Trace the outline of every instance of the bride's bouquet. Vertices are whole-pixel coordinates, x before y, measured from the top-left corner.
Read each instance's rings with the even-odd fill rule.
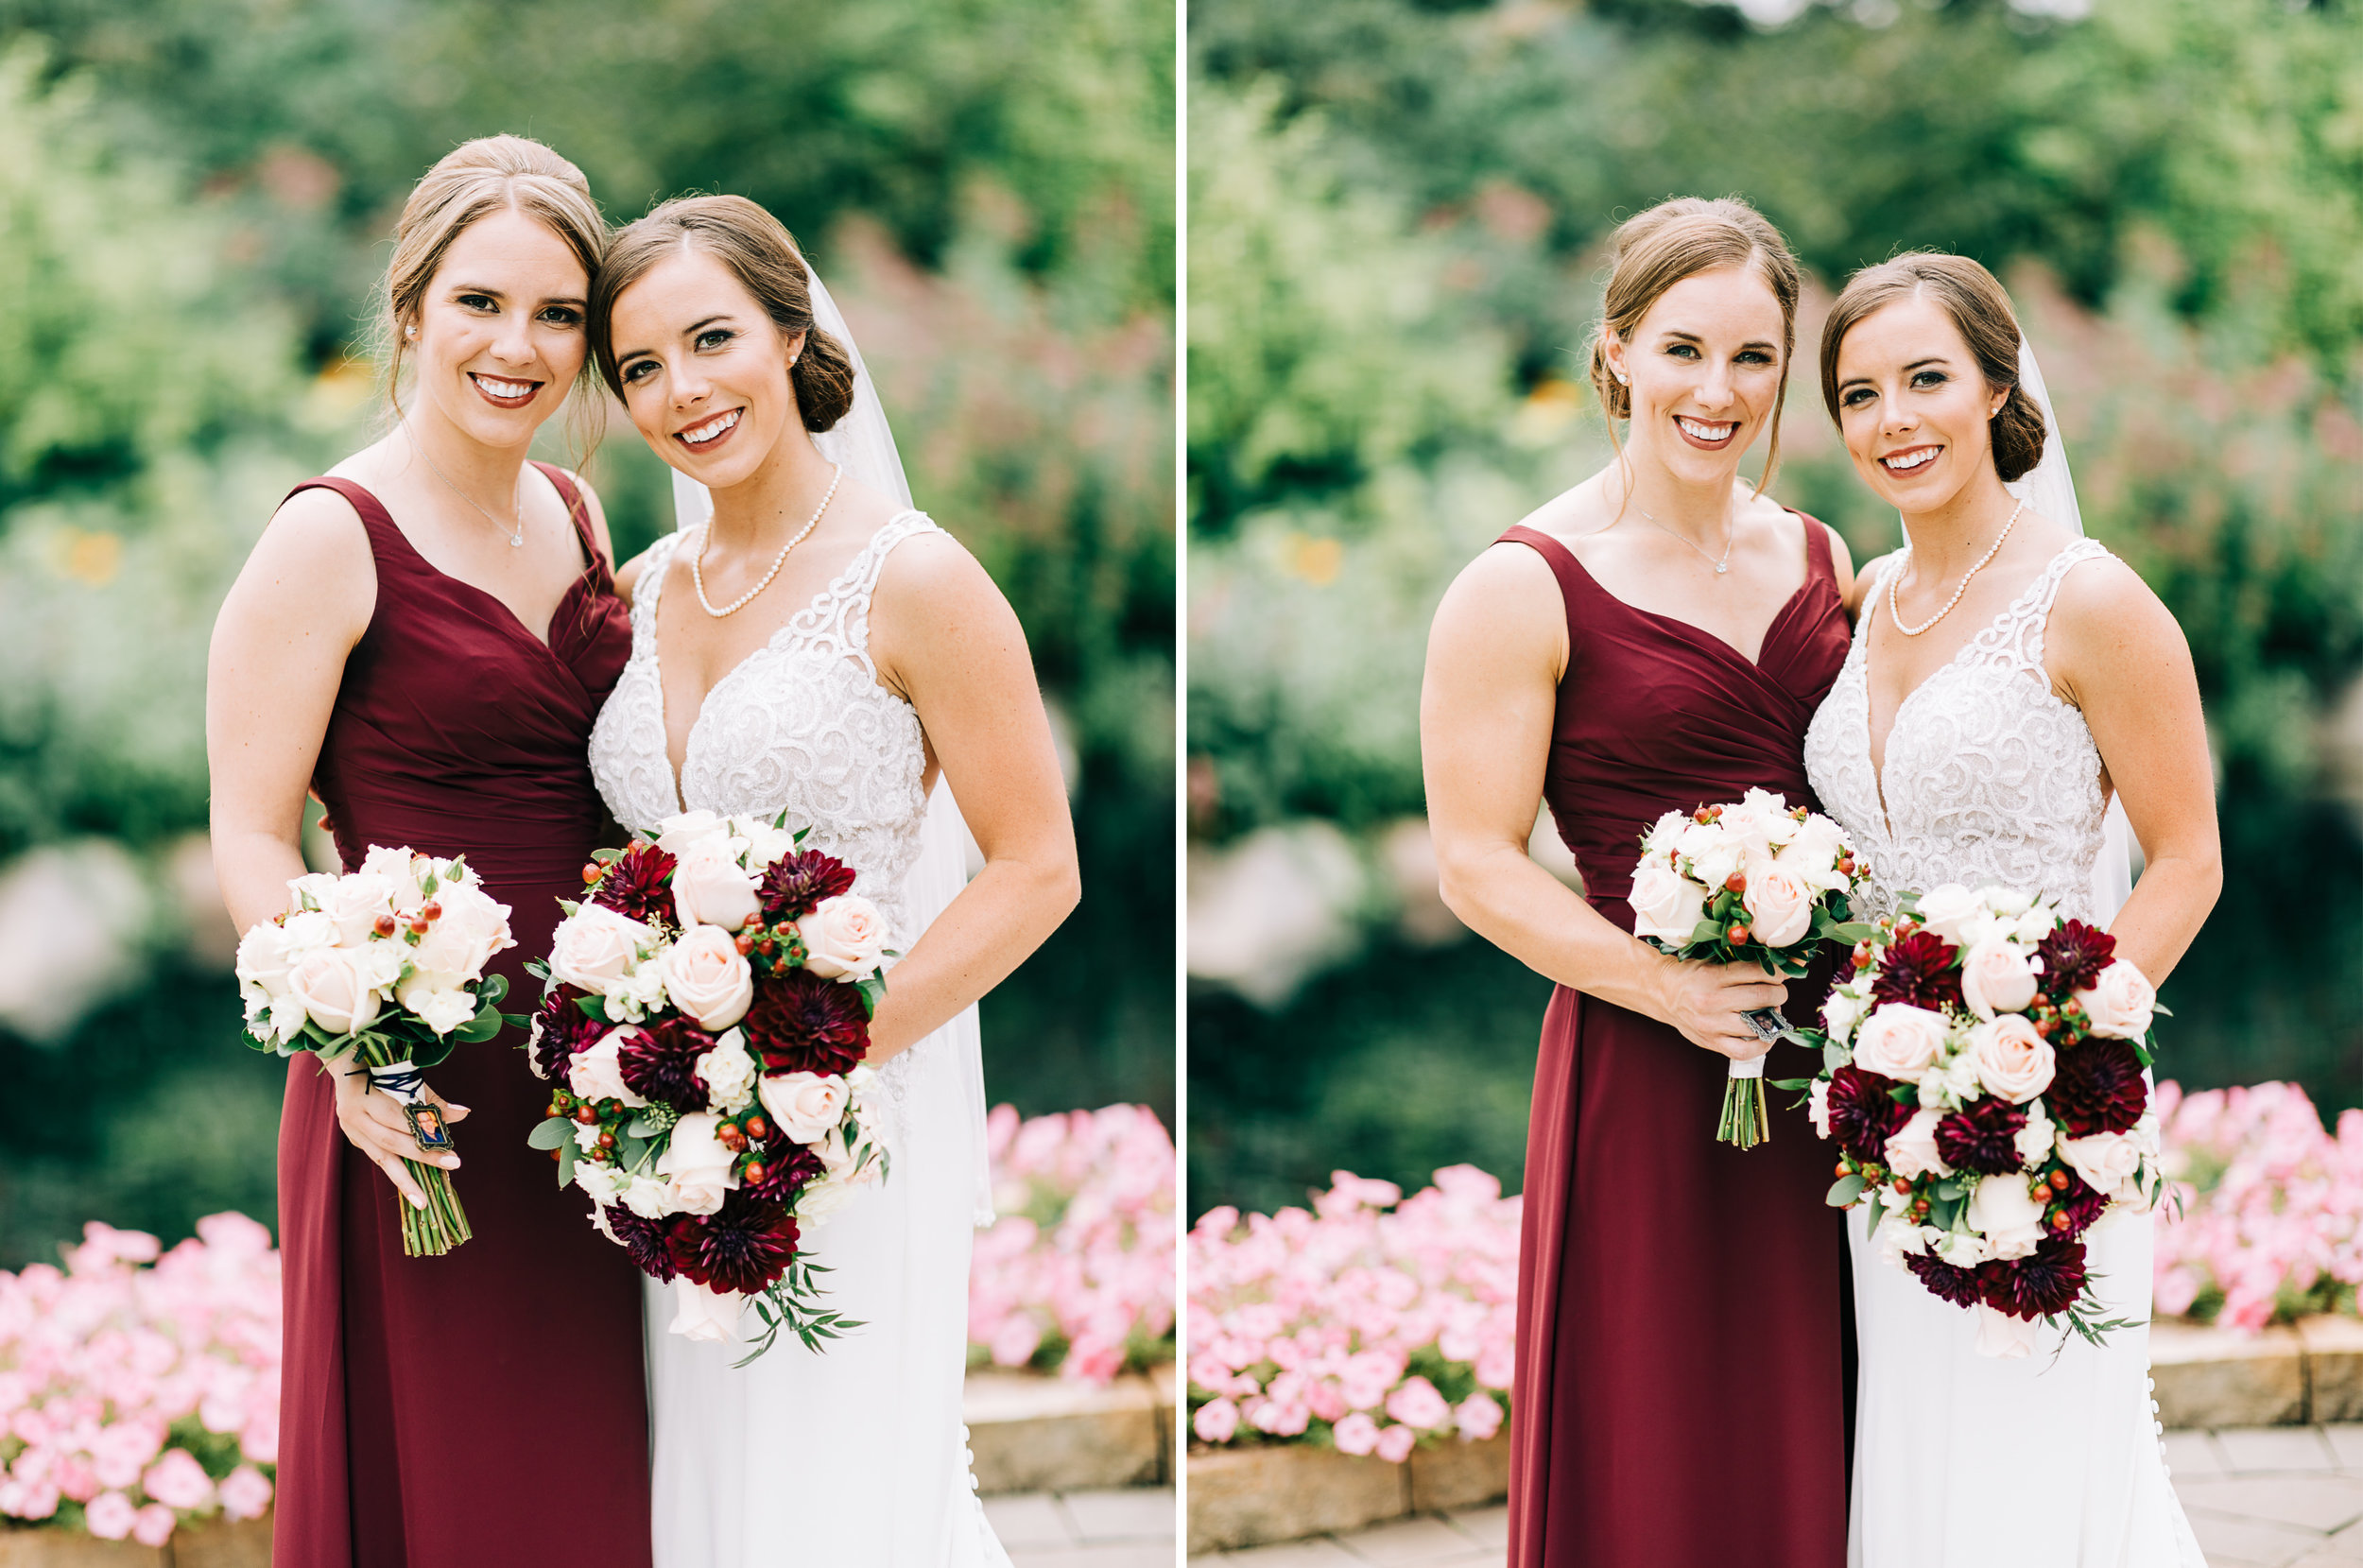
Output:
[[[402,1106],[423,1152],[453,1147],[450,1129],[424,1091],[423,1072],[444,1060],[456,1043],[487,1042],[500,1030],[507,980],[483,972],[492,956],[515,945],[508,926],[509,908],[487,894],[463,858],[439,859],[400,848],[371,847],[358,870],[341,876],[317,872],[290,881],[290,910],[244,933],[235,960],[250,1045],[286,1057],[309,1049],[330,1061],[350,1055],[363,1064],[376,1087]],[[406,1256],[440,1256],[469,1239],[472,1232],[444,1168],[405,1160],[428,1202],[424,1210],[398,1198]]]
[[[527,966],[546,983],[527,1045],[535,1073],[557,1083],[546,1118],[529,1137],[558,1161],[560,1185],[576,1184],[593,1200],[593,1222],[647,1275],[677,1287],[672,1332],[713,1342],[730,1338],[750,1299],[766,1325],[748,1360],[768,1349],[784,1327],[811,1349],[862,1324],[819,1307],[820,1267],[799,1253],[799,1222],[818,1222],[888,1170],[869,1102],[869,1020],[881,994],[887,931],[878,909],[851,891],[856,873],[835,857],[801,849],[784,819],[681,813],[623,851],[601,850],[584,871],[586,900],[566,904],[547,962]]]
[[[1914,899],[1854,949],[1852,976],[1825,1001],[1825,1068],[1808,1086],[1814,1127],[1843,1150],[1829,1202],[1868,1208],[1871,1232],[1889,1264],[1907,1268],[1940,1298],[1979,1311],[1979,1352],[1998,1357],[2027,1354],[2038,1319],[2065,1322],[2094,1343],[2127,1321],[2101,1321],[2086,1270],[2082,1233],[2118,1205],[2146,1211],[2161,1192],[2158,1128],[2144,1077],[2156,994],[2135,965],[2113,956],[2114,938],[2023,891],[1946,884]]]
[[[1669,810],[1645,834],[1630,896],[1637,937],[1680,959],[1757,962],[1776,979],[1795,978],[1805,974],[1818,942],[1854,943],[1872,935],[1872,926],[1853,922],[1848,901],[1868,874],[1837,823],[1802,806],[1789,808],[1783,795],[1751,788],[1739,802],[1701,806],[1691,814]],[[1764,1057],[1730,1063],[1716,1138],[1744,1148],[1768,1140],[1769,1130],[1763,1092]],[[1768,1043],[1793,1032],[1776,1008],[1744,1015]]]

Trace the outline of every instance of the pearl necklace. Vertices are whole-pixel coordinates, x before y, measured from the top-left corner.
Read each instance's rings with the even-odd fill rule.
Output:
[[[2027,505],[2021,500],[1992,546],[1967,572],[1950,598],[1939,612],[1917,627],[1906,626],[1897,609],[1897,586],[1910,557],[1908,535],[1903,560],[1898,561],[1889,579],[1888,598],[1891,620],[1899,631],[1907,636],[1918,636],[1935,626],[1958,604],[1971,580],[1997,553]]]
[[[784,546],[762,579],[730,605],[716,609],[710,600],[702,584],[701,562],[711,536],[712,525],[710,521],[701,534],[698,549],[691,561],[693,583],[699,601],[710,617],[722,618],[735,612],[758,596],[778,575],[788,556],[815,528],[833,499],[843,474],[843,464],[837,464],[831,484],[806,524]]]

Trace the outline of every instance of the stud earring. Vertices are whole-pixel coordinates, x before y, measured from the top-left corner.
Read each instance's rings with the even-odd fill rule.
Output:
[[[405,339],[415,339],[417,336],[417,329],[415,325],[405,326]]]
[[[1612,373],[1618,385],[1623,386],[1629,385],[1629,378],[1625,371],[1618,370],[1613,370]]]

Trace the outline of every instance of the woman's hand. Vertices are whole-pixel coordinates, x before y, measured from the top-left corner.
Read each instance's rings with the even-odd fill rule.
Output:
[[[425,1196],[403,1163],[405,1159],[457,1170],[460,1158],[453,1151],[432,1152],[420,1148],[401,1106],[390,1095],[374,1090],[365,1069],[347,1060],[320,1064],[334,1077],[337,1120],[347,1139],[371,1159],[405,1198],[418,1208],[426,1208]],[[423,1092],[450,1125],[468,1115],[467,1107],[449,1104],[430,1088]]]
[[[1692,1042],[1735,1061],[1750,1061],[1768,1053],[1771,1042],[1759,1036],[1740,1015],[1758,1008],[1779,1008],[1786,1000],[1786,985],[1752,963],[1679,960],[1666,956],[1659,977],[1657,1016]]]

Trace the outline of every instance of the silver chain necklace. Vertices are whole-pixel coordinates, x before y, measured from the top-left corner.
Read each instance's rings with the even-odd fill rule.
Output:
[[[784,546],[762,579],[728,606],[718,609],[712,604],[702,584],[701,562],[711,537],[712,522],[708,522],[699,538],[697,551],[691,560],[693,583],[699,602],[711,618],[722,618],[738,611],[761,594],[778,575],[790,552],[814,530],[836,493],[844,473],[843,464],[837,464],[831,484],[806,524]]]
[[[1998,552],[2027,504],[2021,500],[1990,548],[1966,573],[1952,595],[1939,612],[1917,627],[1906,626],[1898,611],[1896,594],[1898,583],[1909,562],[1910,551],[1908,536],[1904,557],[1889,575],[1888,595],[1890,617],[1898,630],[1907,636],[1918,636],[1934,627],[1958,604],[1971,580]]]
[[[516,492],[516,519],[513,525],[505,524],[458,487],[441,471],[414,434],[406,432],[414,449],[441,481],[455,493],[500,528],[511,547],[521,547],[524,542],[522,511],[522,465],[519,471]]]
[[[1635,503],[1634,509],[1654,527],[1683,543],[1712,564],[1717,576],[1727,572],[1728,561],[1735,538],[1735,519],[1727,519],[1727,537],[1720,559],[1709,554],[1694,542],[1661,523]]]

